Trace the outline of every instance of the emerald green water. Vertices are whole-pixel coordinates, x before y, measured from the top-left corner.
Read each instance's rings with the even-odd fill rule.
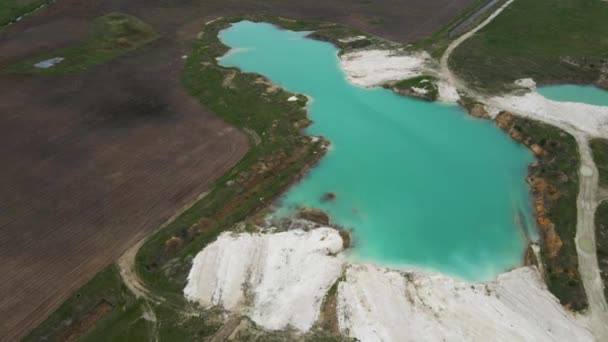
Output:
[[[604,106],[608,106],[608,91],[592,86],[587,86],[564,84],[565,85],[560,85],[539,87],[537,90],[540,94],[549,99],[559,101],[576,102],[580,102],[595,105]]]
[[[280,30],[271,25],[244,21],[220,32],[221,41],[234,49],[220,60],[222,65],[238,67],[244,71],[260,73],[287,90],[313,97],[307,108],[314,123],[306,132],[312,135],[322,135],[332,142],[330,151],[304,179],[287,192],[281,202],[279,215],[299,206],[308,206],[326,210],[337,224],[353,229],[355,244],[350,257],[387,265],[432,269],[470,280],[485,280],[521,263],[525,242],[523,230],[535,231],[531,213],[529,192],[524,180],[527,173],[527,166],[533,159],[529,151],[515,143],[490,122],[477,120],[468,116],[457,106],[426,102],[402,97],[383,89],[365,89],[349,84],[339,66],[336,48],[329,44],[305,38],[307,33]],[[333,201],[322,201],[326,192],[336,193]]]

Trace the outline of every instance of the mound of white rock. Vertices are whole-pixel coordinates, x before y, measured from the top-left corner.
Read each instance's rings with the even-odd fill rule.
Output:
[[[290,327],[306,332],[318,318],[321,304],[326,292],[341,274],[344,262],[343,258],[335,255],[343,250],[343,242],[337,230],[330,228],[319,228],[310,231],[294,230],[273,234],[242,234],[224,233],[195,257],[184,293],[188,299],[199,302],[203,307],[220,306],[228,310],[245,313],[258,324],[265,328],[275,330]]]
[[[272,234],[224,233],[195,257],[184,292],[187,298],[205,307],[220,306],[225,309],[247,315],[260,326],[270,330],[280,330],[290,327],[302,332],[308,331],[319,318],[321,304],[328,290],[342,274],[346,277],[338,283],[337,302],[337,318],[341,333],[365,341],[592,341],[592,333],[571,313],[566,311],[546,288],[535,267],[523,267],[499,276],[497,280],[485,283],[469,284],[443,275],[390,269],[367,264],[350,263],[340,253],[343,249],[343,242],[337,229],[323,227],[306,231],[298,229]]]
[[[547,290],[535,268],[525,267],[500,275],[496,281],[471,285],[446,276],[403,272],[367,265],[353,265],[348,267],[345,280],[338,285],[338,318],[341,331],[362,341],[593,341],[592,336],[588,330],[576,322],[572,314],[567,312]]]

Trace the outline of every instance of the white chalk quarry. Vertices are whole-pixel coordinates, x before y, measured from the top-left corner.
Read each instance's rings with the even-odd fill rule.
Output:
[[[346,73],[348,80],[354,84],[365,87],[371,87],[381,85],[387,82],[411,78],[423,74],[426,64],[430,57],[427,53],[422,52],[404,55],[398,55],[391,51],[387,50],[365,50],[346,53],[340,56],[340,63],[342,68]]]
[[[195,257],[184,293],[189,300],[199,302],[203,307],[220,306],[228,310],[245,313],[255,322],[266,329],[275,330],[291,327],[301,331],[307,331],[318,318],[320,306],[327,290],[332,286],[341,273],[344,261],[342,257],[334,255],[342,251],[343,242],[337,230],[330,228],[319,228],[309,231],[295,230],[273,234],[240,234],[224,233]]]
[[[380,86],[388,82],[396,81],[416,77],[428,73],[435,73],[430,66],[432,58],[425,52],[417,52],[404,55],[388,50],[364,50],[344,54],[340,56],[340,63],[342,68],[345,72],[349,81],[354,84],[365,87],[373,87]],[[459,100],[458,91],[447,82],[443,80],[437,81],[438,91],[438,100],[442,102],[455,103]],[[412,89],[420,94],[419,90]]]
[[[593,341],[591,333],[574,315],[566,311],[544,285],[536,268],[525,267],[500,275],[497,280],[488,283],[468,284],[447,276],[416,271],[408,273],[366,264],[349,263],[340,253],[343,249],[342,240],[337,230],[330,228],[318,228],[309,231],[295,230],[273,234],[225,233],[195,256],[184,293],[188,299],[199,303],[204,307],[220,306],[228,310],[248,315],[256,323],[269,330],[279,330],[291,327],[301,332],[307,332],[319,318],[321,304],[328,290],[341,275],[345,273],[345,279],[339,283],[337,297],[337,317],[342,334],[366,341]]]
[[[345,280],[338,286],[338,319],[341,332],[362,341],[533,341],[593,341],[592,334],[558,303],[554,296],[550,294],[534,268],[522,268],[500,275],[496,281],[483,284],[470,285],[446,276],[415,273],[404,274],[393,270],[367,265],[353,265],[348,267]]]
[[[485,100],[490,106],[495,107],[545,122],[553,123],[559,126],[564,125],[575,128],[592,136],[599,137],[608,137],[608,106],[599,106],[582,103],[554,101],[546,98],[535,91],[533,91],[521,96],[511,95],[490,98]]]

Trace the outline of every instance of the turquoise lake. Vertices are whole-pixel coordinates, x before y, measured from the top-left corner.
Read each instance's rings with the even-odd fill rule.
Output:
[[[537,89],[540,94],[549,99],[557,101],[578,102],[602,106],[608,106],[608,91],[599,88],[594,86],[587,86],[564,84],[565,85],[544,86]]]
[[[299,206],[315,207],[327,211],[334,222],[353,230],[354,246],[349,256],[356,260],[371,261],[384,265],[430,269],[473,281],[491,279],[501,272],[521,264],[525,245],[525,231],[536,237],[529,190],[525,182],[528,164],[534,159],[529,151],[512,140],[491,122],[474,119],[457,106],[428,102],[402,97],[382,88],[365,89],[349,83],[340,67],[336,48],[330,44],[306,38],[307,33],[282,30],[268,24],[243,21],[220,32],[220,39],[233,49],[220,60],[220,65],[240,68],[246,72],[258,72],[289,91],[310,96],[308,107],[309,115],[314,122],[307,130],[308,134],[325,136],[331,143],[330,150],[317,166],[299,183],[293,186],[282,198],[278,212],[283,214]],[[321,198],[328,192],[335,193],[335,199],[328,201]]]

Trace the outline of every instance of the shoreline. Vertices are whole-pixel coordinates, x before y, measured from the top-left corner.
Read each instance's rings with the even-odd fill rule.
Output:
[[[296,336],[308,333],[314,326],[336,321],[340,334],[363,340],[382,338],[402,341],[407,334],[429,332],[423,326],[432,326],[435,338],[475,339],[508,336],[512,339],[551,340],[569,335],[571,340],[592,341],[591,333],[577,314],[566,311],[548,290],[537,267],[524,266],[502,273],[492,281],[468,283],[437,272],[395,269],[366,262],[352,262],[345,255],[345,248],[338,230],[328,227],[319,227],[306,231],[299,229],[283,231],[279,233],[225,233],[196,255],[185,292],[189,300],[199,303],[203,309],[219,305],[236,315],[245,314],[258,325],[271,331],[296,328]],[[328,296],[334,296],[335,308],[326,313],[323,304]],[[282,291],[290,293],[300,288],[298,298],[277,294]],[[462,328],[458,331],[446,328],[446,321]],[[255,244],[245,243],[251,239],[269,241]],[[479,326],[480,321],[486,322],[481,326],[492,327],[491,331]],[[293,242],[289,244],[276,243],[281,240]],[[305,276],[311,272],[315,273],[314,277]],[[235,262],[235,257],[246,261]],[[309,298],[302,303],[299,298]],[[271,244],[270,239],[278,241]]]
[[[525,262],[522,262],[522,266],[519,266],[509,271],[502,273],[499,275],[497,277],[493,282],[497,282],[499,278],[503,277],[507,274],[511,274],[514,272],[520,272],[517,270],[523,270],[530,269],[535,270],[530,272],[532,272],[541,278],[542,278],[542,275],[538,269],[539,268],[533,267],[531,268],[527,266],[525,266]],[[528,251],[530,249],[534,249],[530,247],[532,246],[527,246],[524,250],[523,256],[522,259],[525,259],[525,256],[529,254]],[[341,62],[349,55],[347,53],[339,53],[339,57]],[[305,172],[302,172],[298,174],[299,179],[298,177],[294,182],[290,183],[292,184],[298,181],[301,177],[305,175]],[[383,268],[390,272],[407,272],[407,271],[400,270],[402,271],[391,270],[390,268],[381,267]],[[365,86],[379,86],[379,85],[372,82],[372,84],[368,84]],[[532,149],[535,154],[538,152],[533,149],[531,145],[525,145],[529,148]],[[345,71],[347,75],[347,77],[351,74],[347,68]],[[553,301],[555,302],[557,306],[561,308],[555,299],[555,297],[553,297]],[[537,213],[535,212],[535,217],[538,221],[538,216],[536,215]],[[200,253],[204,253],[205,249],[204,249],[198,254],[201,255]],[[386,79],[382,79],[382,81],[386,82],[388,80]],[[532,194],[532,188],[530,185],[530,190]],[[286,231],[288,232],[282,232],[284,233],[288,233],[293,231]],[[261,324],[264,326],[264,324],[259,322],[256,323]],[[474,283],[477,284],[485,284],[483,283]],[[351,264],[353,268],[355,264]],[[384,57],[385,57],[389,56],[385,54]],[[281,194],[276,195],[281,197]],[[319,296],[314,297],[319,299]],[[448,276],[443,276],[449,278],[451,278]],[[348,79],[352,82],[351,78]],[[518,142],[523,143],[522,141],[518,141]],[[343,333],[348,331],[346,330],[347,331],[342,331]],[[515,138],[512,135],[511,138]],[[543,284],[544,286],[544,282],[540,282]],[[545,292],[546,290],[546,284],[545,286]],[[548,290],[546,294],[549,294]],[[275,233],[278,234],[283,234],[281,233]],[[272,329],[273,327],[268,326]],[[320,160],[320,158],[316,161]],[[342,322],[343,324],[344,326],[344,322]]]

